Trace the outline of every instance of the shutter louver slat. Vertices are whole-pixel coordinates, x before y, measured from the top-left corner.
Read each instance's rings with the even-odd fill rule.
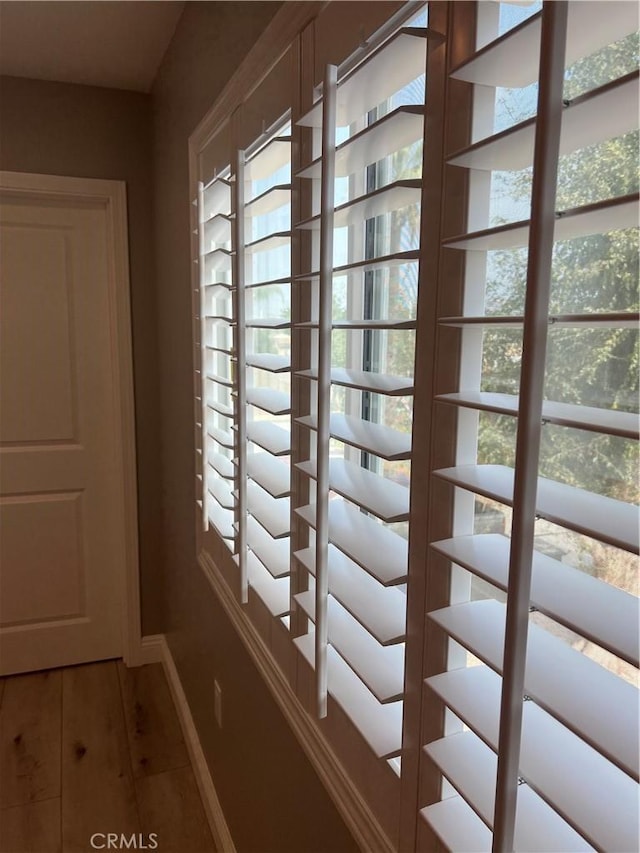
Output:
[[[570,729],[575,732],[632,777],[638,780],[638,693],[635,688],[541,628],[529,623],[525,679],[526,693]],[[462,604],[429,613],[431,619],[498,673],[502,671],[505,607],[493,599]],[[610,720],[615,712],[615,726]]]
[[[244,325],[248,328],[265,329],[271,329],[275,330],[280,329],[286,329],[290,328],[290,323],[288,320],[281,318],[256,318],[254,319],[247,319]]]
[[[416,250],[409,250],[396,252],[386,255],[382,255],[373,259],[368,259],[354,262],[334,267],[333,272],[334,276],[343,275],[352,272],[367,272],[399,266],[419,260],[419,252]],[[295,278],[301,281],[316,281],[319,277],[318,270],[301,274]]]
[[[384,478],[357,465],[342,459],[332,458],[329,465],[329,488],[388,523],[407,520],[409,512],[409,492],[407,488]],[[316,468],[314,459],[295,466],[310,477],[316,478]]]
[[[402,106],[381,118],[347,140],[336,148],[336,177],[345,177],[357,171],[421,140],[423,135],[424,119],[424,106]],[[297,177],[319,179],[321,168],[321,157],[298,172]]]
[[[530,85],[537,77],[539,65],[540,29],[541,13],[537,13],[520,25],[485,47],[469,60],[450,73],[454,79],[490,86],[515,88]],[[584,15],[581,3],[574,0],[569,5],[568,31],[565,62],[567,66],[605,46],[622,38],[637,29],[637,12],[630,3],[601,1],[590,3],[589,15]]]
[[[638,72],[633,72],[625,77],[600,87],[573,101],[568,105],[564,114],[560,142],[560,155],[619,136],[636,129],[638,122]],[[451,165],[484,170],[520,170],[532,164],[535,130],[535,119],[531,119],[473,145],[451,156],[448,161]],[[594,120],[594,115],[607,115],[607,122]]]
[[[213,469],[222,477],[227,480],[233,480],[235,477],[235,469],[231,460],[223,454],[211,451],[213,452],[207,453],[207,463]]]
[[[288,245],[291,238],[290,232],[280,232],[269,234],[244,245],[244,254],[249,255],[257,253],[266,252]]]
[[[434,34],[420,28],[403,28],[393,36],[376,52],[369,57],[352,72],[338,87],[337,114],[336,119],[338,127],[346,125],[356,116],[362,116],[425,72],[425,37]],[[321,101],[298,121],[299,125],[307,127],[321,127],[322,121]]]
[[[275,389],[263,387],[254,387],[252,388],[247,388],[247,402],[253,406],[274,415],[282,415],[289,414],[290,410],[290,400],[289,395],[284,392]]]
[[[247,536],[248,546],[256,555],[272,576],[277,579],[286,576],[290,573],[289,556],[289,538],[275,539],[251,516],[247,519]]]
[[[287,578],[275,579],[270,574],[255,554],[249,550],[247,556],[248,578],[250,588],[254,589],[273,617],[283,616],[289,612],[289,587]]]
[[[527,782],[575,828],[598,850],[632,850],[638,847],[638,829],[631,818],[637,801],[637,787],[630,778],[531,701],[524,704],[523,733],[520,772]],[[469,725],[493,751],[497,751],[498,742],[501,679],[486,667],[472,667],[446,673],[427,679],[427,683],[465,723]]]
[[[291,494],[290,471],[288,466],[268,453],[254,453],[247,456],[247,472],[248,476],[275,498],[285,497]]]
[[[378,702],[353,671],[330,645],[328,651],[328,678],[329,692],[354,723],[377,757],[382,758],[390,758],[400,753],[402,736],[402,702],[383,704]],[[310,666],[314,669],[314,633],[309,633],[303,636],[295,638],[294,642]]]
[[[208,519],[221,537],[226,540],[234,540],[233,519],[233,513],[225,510],[210,494],[207,500],[207,509]]]
[[[638,667],[639,623],[639,605],[635,597],[590,575],[536,551],[533,556],[533,571],[531,597],[532,605],[553,619],[610,651],[633,665]],[[479,534],[435,542],[430,547],[500,589],[507,591],[510,540],[499,534]]]
[[[381,646],[336,600],[329,596],[328,603],[328,639],[331,644],[356,673],[380,703],[385,703],[397,701],[402,698],[404,666],[404,648],[402,644]],[[312,591],[296,594],[295,599],[312,621],[315,621],[315,593]]]
[[[233,386],[233,380],[230,378],[210,373],[207,373],[205,377],[208,381],[211,381],[217,384],[225,387],[232,388]]]
[[[420,202],[420,194],[421,182],[416,180],[401,180],[393,183],[339,206],[335,208],[334,217],[334,228],[340,228],[358,224],[363,220],[374,218]],[[318,229],[320,225],[320,215],[300,222],[297,227],[301,229]]]
[[[220,212],[205,223],[203,229],[203,240],[205,252],[213,249],[215,243],[227,243],[231,241],[231,216]]]
[[[411,377],[401,377],[372,372],[341,368],[331,368],[331,380],[332,384],[393,396],[411,395],[413,391],[413,381]],[[309,379],[316,380],[318,375],[314,368],[303,371],[298,371],[296,375]]]
[[[456,795],[440,801],[424,808],[420,811],[420,815],[430,826],[449,850],[462,851],[475,851],[475,853],[491,853],[492,843],[492,833],[465,801],[462,797]]]
[[[492,751],[469,731],[432,742],[424,750],[478,814],[490,829],[493,823],[496,758]],[[518,789],[518,800],[516,814],[515,849],[540,853],[546,851],[553,853],[575,851],[579,853],[593,849],[569,826],[528,786],[522,784]]]
[[[207,187],[203,190],[203,223],[206,223],[216,216],[220,214],[230,215],[231,203],[231,182],[222,178],[217,178]]]
[[[612,199],[569,210],[561,211],[556,214],[555,233],[554,238],[556,242],[568,240],[579,237],[636,227],[638,223],[638,194]],[[520,221],[445,240],[444,245],[448,248],[482,251],[511,249],[527,246],[529,231],[529,221]]]
[[[234,411],[232,406],[225,404],[209,398],[207,398],[206,402],[206,406],[213,411],[225,417],[230,418],[234,417]]]
[[[580,328],[602,327],[607,328],[636,328],[640,319],[640,315],[636,312],[629,311],[616,313],[597,313],[577,315],[549,315],[549,322],[555,325]],[[494,316],[470,316],[444,317],[439,320],[439,325],[464,328],[471,326],[510,328],[523,327],[524,316],[516,316],[496,315]]]
[[[290,519],[289,498],[274,499],[254,482],[248,481],[248,506],[250,514],[258,521],[273,538],[281,538],[289,535],[289,523]]]
[[[551,423],[613,435],[631,439],[638,439],[640,430],[640,419],[637,414],[616,410],[601,409],[593,407],[550,401],[543,401],[542,414],[544,420]],[[441,402],[507,415],[518,415],[518,396],[487,392],[463,391],[458,393],[438,395],[435,399]]]
[[[264,216],[285,205],[290,203],[291,199],[291,192],[290,185],[281,184],[270,188],[254,198],[245,205],[245,216],[250,217]]]
[[[291,282],[291,277],[287,275],[285,276],[281,276],[275,279],[271,278],[260,279],[255,281],[245,282],[245,291],[257,288],[265,288],[270,286],[289,285]]]
[[[290,370],[290,357],[267,353],[254,352],[247,355],[246,361],[247,365],[253,367],[275,373],[285,372]]]
[[[361,419],[332,412],[330,422],[331,435],[336,439],[387,460],[401,460],[410,458],[411,452],[411,436],[377,423],[365,421]],[[316,420],[314,415],[296,419],[298,423],[311,429],[316,429]]]
[[[407,571],[407,542],[400,536],[371,519],[343,501],[331,501],[329,508],[329,541],[381,583],[386,586],[402,583],[406,581]],[[296,513],[310,525],[315,526],[315,506],[297,508]]]
[[[335,547],[330,544],[328,560],[330,593],[383,645],[404,641],[406,616],[406,597],[398,590],[380,585],[374,578],[361,570],[361,568]],[[315,551],[312,547],[295,552],[294,556],[304,565],[311,575],[315,575]]]
[[[538,493],[537,512],[540,517],[601,541],[634,553],[639,553],[637,514],[637,508],[630,504],[540,477],[538,481]],[[453,484],[511,506],[513,499],[513,469],[498,465],[470,465],[438,470],[435,474]]]
[[[262,181],[288,164],[291,158],[291,136],[275,136],[258,151],[247,159],[245,166],[245,179],[246,183]]]
[[[207,486],[210,493],[213,496],[223,509],[230,510],[234,510],[234,501],[231,489],[228,482],[212,477],[207,477]]]
[[[290,444],[290,435],[288,431],[275,424],[265,421],[252,421],[247,424],[247,437],[252,442],[275,456],[289,455],[291,449]]]

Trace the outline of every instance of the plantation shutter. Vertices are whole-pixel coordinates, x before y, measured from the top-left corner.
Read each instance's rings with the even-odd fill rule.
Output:
[[[437,405],[458,409],[458,465],[432,473],[455,488],[456,536],[432,543],[433,552],[452,561],[454,579],[451,605],[428,613],[430,620],[451,638],[450,670],[428,678],[426,684],[449,709],[447,735],[424,746],[425,760],[447,780],[441,801],[422,808],[421,816],[450,850],[638,850],[638,601],[632,583],[638,550],[637,480],[633,454],[638,437],[636,358],[637,346],[637,129],[638,123],[637,4],[622,2],[548,2],[540,9],[491,3],[495,37],[451,73],[474,87],[474,139],[463,151],[448,152],[448,167],[469,170],[469,230],[444,240],[443,252],[465,253],[466,286],[461,315],[439,317],[442,337],[458,329],[462,367],[459,386],[437,396]],[[530,216],[522,217],[514,199],[527,182],[531,178]],[[521,120],[504,120],[513,104],[526,113]],[[505,530],[483,532],[498,516]],[[523,274],[523,298],[518,295],[517,271]]]
[[[290,492],[291,486],[289,459],[290,450],[291,288],[291,135],[286,127],[260,136],[249,153],[239,149],[237,168],[237,240],[238,250],[236,316],[238,321],[237,362],[238,534],[242,601],[248,601],[248,588],[254,589],[273,617],[285,616],[289,611]]]
[[[234,439],[232,429],[234,414],[232,391],[233,384],[232,239],[232,180],[230,164],[230,128],[228,122],[209,143],[199,158],[198,170],[203,179],[198,184],[198,195],[192,206],[195,215],[194,240],[194,282],[196,449],[197,500],[201,512],[204,531],[213,530],[230,550],[234,550],[234,518],[235,502],[232,494],[235,480],[233,461]]]
[[[318,143],[313,156],[298,174],[313,188],[312,214],[296,224],[301,238],[308,241],[308,266],[302,269],[295,285],[311,295],[311,318],[295,325],[295,334],[308,336],[309,365],[296,372],[295,380],[309,387],[310,412],[298,414],[294,426],[309,438],[309,456],[295,466],[308,479],[311,501],[294,510],[308,531],[309,545],[293,555],[307,575],[306,591],[295,594],[296,603],[308,617],[307,628],[294,642],[315,673],[318,716],[326,715],[328,695],[342,707],[377,757],[390,759],[397,773],[401,748],[404,681],[404,657],[414,344],[417,301],[425,70],[428,31],[424,25],[399,29],[356,66],[346,70],[327,65],[321,97],[298,124],[312,129]]]

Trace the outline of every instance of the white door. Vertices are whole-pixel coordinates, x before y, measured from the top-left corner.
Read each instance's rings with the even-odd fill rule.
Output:
[[[99,201],[1,191],[0,217],[0,674],[7,674],[120,656],[123,652],[122,628],[125,609],[124,517],[121,466],[118,455],[121,437],[118,409],[117,357],[113,350],[114,305],[107,206]]]

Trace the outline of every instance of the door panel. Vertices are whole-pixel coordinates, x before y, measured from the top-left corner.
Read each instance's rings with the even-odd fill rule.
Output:
[[[5,192],[1,205],[0,370],[0,672],[5,673],[59,666],[122,655],[123,517],[117,471],[116,406],[112,344],[107,220],[104,206],[75,201],[33,201]]]
[[[40,227],[7,225],[3,223],[2,258],[3,285],[0,306],[2,321],[0,344],[0,356],[3,366],[0,387],[0,434],[3,443],[37,441],[74,440],[74,393],[70,332],[70,289],[73,282],[69,263],[71,252],[69,229],[44,229]],[[42,388],[47,388],[47,395],[37,392]]]

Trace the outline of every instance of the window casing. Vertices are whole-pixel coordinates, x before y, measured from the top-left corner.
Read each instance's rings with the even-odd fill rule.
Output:
[[[339,756],[396,849],[611,849],[634,843],[637,808],[637,588],[633,588],[638,501],[632,473],[638,423],[633,369],[637,339],[637,248],[631,231],[637,223],[637,168],[628,165],[637,123],[637,21],[629,3],[569,3],[564,108],[553,104],[548,66],[563,18],[535,5],[431,3],[428,11],[414,3],[340,65],[326,68],[321,86],[310,46],[323,27],[312,24],[260,86],[259,93],[280,91],[271,109],[265,97],[249,96],[199,161],[196,315],[196,450],[200,540],[328,743]],[[552,153],[553,116],[560,113],[559,174],[552,261],[536,281],[551,279],[549,305],[532,300],[527,250],[545,255],[532,236],[553,209],[536,199],[540,149]],[[622,166],[589,183],[588,176],[611,150],[627,152]],[[546,342],[525,379],[535,321],[548,327]],[[606,780],[609,795],[591,803],[590,776]],[[517,432],[538,433],[533,467]],[[572,696],[548,675],[551,665],[572,688]],[[545,58],[537,118],[539,45]],[[618,814],[614,829],[598,811]],[[576,457],[591,460],[579,471],[571,463]],[[511,651],[503,660],[504,624]],[[581,369],[595,351],[594,370]],[[589,14],[589,34],[578,26]]]

